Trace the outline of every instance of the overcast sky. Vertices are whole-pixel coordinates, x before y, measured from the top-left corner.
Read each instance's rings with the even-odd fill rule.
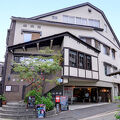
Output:
[[[102,10],[103,10],[111,25],[119,40],[120,40],[120,0],[84,0],[1,0],[0,3],[0,22],[1,20],[0,27],[0,61],[4,61],[4,57],[6,48],[6,41],[7,29],[9,28],[11,20],[10,21],[11,16],[24,17],[30,17],[38,15],[49,12],[63,8],[79,4],[86,2],[89,2]]]

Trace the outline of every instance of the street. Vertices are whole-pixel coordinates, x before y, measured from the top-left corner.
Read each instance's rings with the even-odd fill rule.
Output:
[[[109,104],[99,106],[95,106],[87,108],[73,110],[67,111],[62,112],[57,115],[49,117],[50,118],[46,118],[43,120],[115,120],[114,116],[115,112],[118,108],[118,106],[117,108],[118,102],[117,104],[113,103]]]

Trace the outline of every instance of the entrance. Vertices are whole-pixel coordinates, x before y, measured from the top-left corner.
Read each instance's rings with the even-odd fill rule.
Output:
[[[77,88],[77,87],[73,89],[73,97],[75,98],[76,102],[97,102],[97,88]]]

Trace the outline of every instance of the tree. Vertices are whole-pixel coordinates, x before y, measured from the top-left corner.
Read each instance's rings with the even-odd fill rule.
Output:
[[[55,53],[54,55],[55,51],[51,50],[47,48],[47,49],[44,50],[40,50],[41,56],[32,56],[26,59],[23,59],[21,63],[15,63],[14,61],[14,66],[13,70],[18,73],[19,73],[18,75],[19,79],[23,79],[23,81],[26,81],[32,84],[34,89],[38,90],[37,91],[42,93],[43,96],[44,93],[45,83],[48,82],[54,82],[58,83],[57,82],[56,78],[55,80],[50,80],[46,78],[49,76],[49,75],[54,73],[54,74],[61,70],[61,65],[60,65],[63,59],[61,54],[60,53],[60,52],[56,54]]]

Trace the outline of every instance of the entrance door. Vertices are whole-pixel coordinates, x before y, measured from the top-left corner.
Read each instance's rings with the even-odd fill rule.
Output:
[[[74,87],[73,93],[73,97],[77,98],[76,99],[76,102],[97,102],[97,88],[86,88],[76,87],[75,89]]]

